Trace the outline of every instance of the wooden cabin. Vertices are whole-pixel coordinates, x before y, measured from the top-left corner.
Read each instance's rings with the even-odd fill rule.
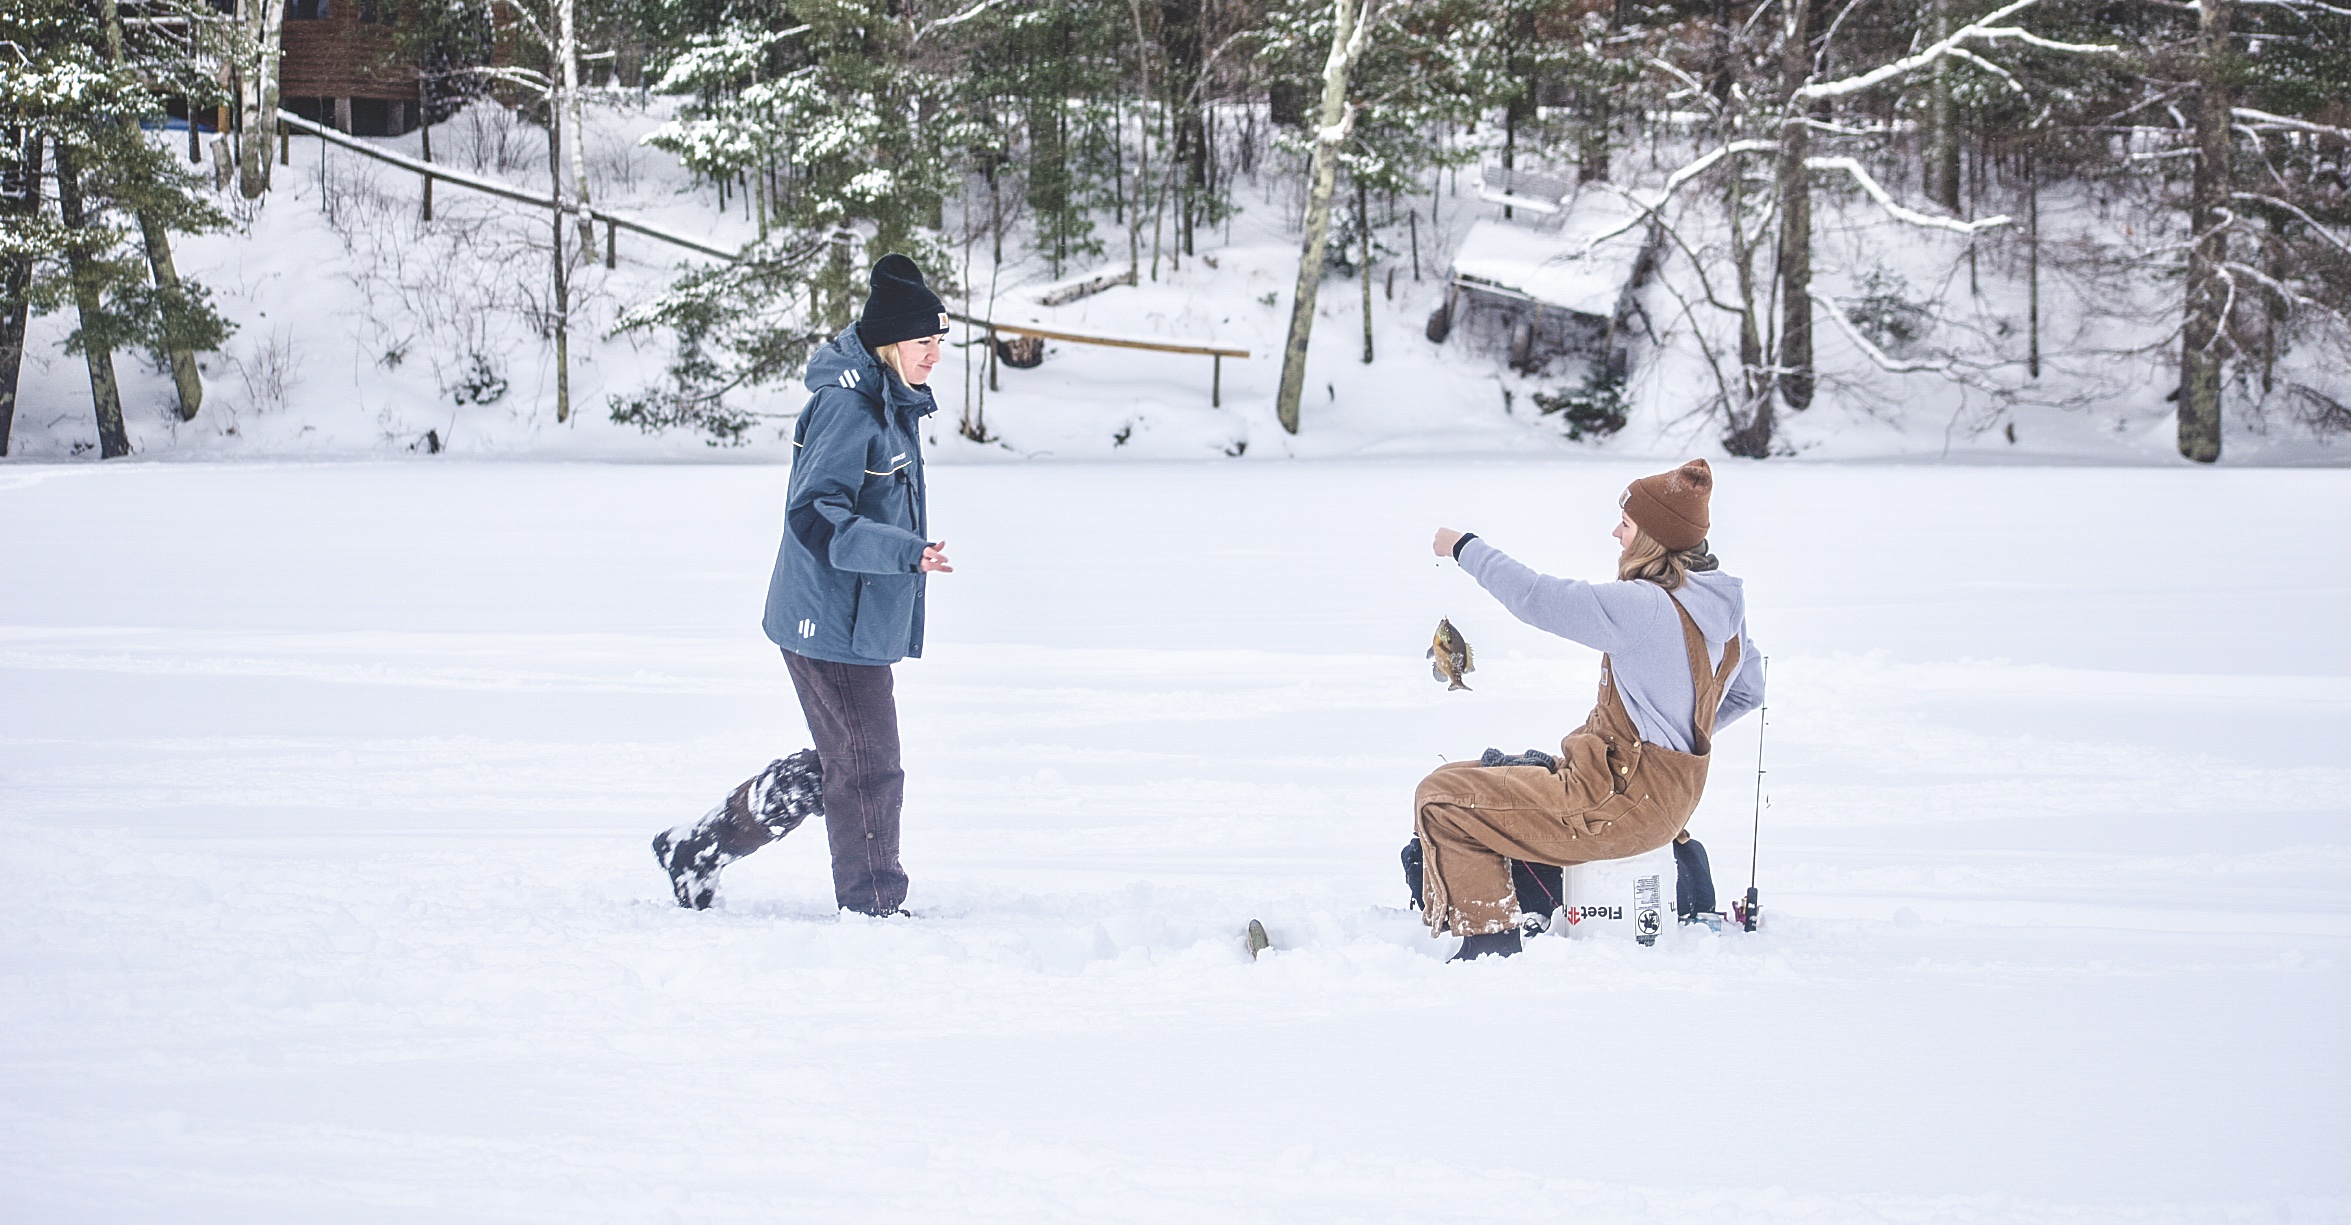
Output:
[[[392,30],[393,0],[287,0],[280,71],[280,105],[298,115],[358,136],[398,136],[413,130],[419,123],[418,75],[415,66],[403,57]]]

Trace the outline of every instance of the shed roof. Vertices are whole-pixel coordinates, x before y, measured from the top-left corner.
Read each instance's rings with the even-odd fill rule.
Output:
[[[1623,225],[1641,214],[1638,205],[1613,191],[1584,191],[1568,205],[1558,226],[1539,229],[1491,219],[1474,224],[1453,258],[1454,275],[1461,280],[1494,287],[1575,312],[1605,318],[1613,315],[1623,290],[1634,274],[1644,243],[1646,226],[1634,225],[1585,251],[1589,237]]]

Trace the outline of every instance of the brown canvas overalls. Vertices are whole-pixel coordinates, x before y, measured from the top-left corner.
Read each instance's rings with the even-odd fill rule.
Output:
[[[1704,635],[1675,598],[1695,689],[1693,754],[1643,742],[1616,689],[1610,660],[1604,655],[1598,697],[1587,723],[1561,740],[1560,769],[1453,762],[1440,767],[1420,783],[1415,798],[1416,826],[1425,858],[1423,912],[1434,933],[1481,934],[1509,930],[1516,905],[1507,859],[1563,866],[1638,855],[1679,838],[1703,793],[1715,720],[1728,679],[1737,671],[1742,643],[1735,637],[1725,647],[1719,668],[1709,668]]]

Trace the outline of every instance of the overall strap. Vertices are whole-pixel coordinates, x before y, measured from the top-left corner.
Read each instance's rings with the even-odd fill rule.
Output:
[[[1736,672],[1741,654],[1741,640],[1735,636],[1726,643],[1720,667],[1710,666],[1704,636],[1680,600],[1668,592],[1679,616],[1693,681],[1694,700],[1693,723],[1695,755],[1704,756],[1709,753],[1716,717],[1729,680]]]

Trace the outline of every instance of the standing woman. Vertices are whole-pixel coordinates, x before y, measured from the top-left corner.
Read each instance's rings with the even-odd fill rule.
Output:
[[[716,892],[718,870],[822,813],[830,845],[836,902],[843,909],[879,916],[899,914],[909,883],[898,857],[903,780],[891,664],[922,652],[926,575],[952,572],[943,542],[930,543],[918,425],[937,408],[927,384],[949,326],[944,306],[909,257],[891,253],[876,263],[862,317],[816,353],[804,379],[813,396],[797,421],[783,535],[762,626],[781,648],[816,747],[773,762],[695,824],[666,831],[652,843],[681,907],[708,908]]]
[[[1704,789],[1713,731],[1762,704],[1761,656],[1747,634],[1742,583],[1721,571],[1706,547],[1712,479],[1708,463],[1698,458],[1673,471],[1636,480],[1620,498],[1618,581],[1600,584],[1541,575],[1473,535],[1440,528],[1432,545],[1439,556],[1451,556],[1513,615],[1531,625],[1604,652],[1597,705],[1583,726],[1565,737],[1555,766],[1448,763],[1426,777],[1416,790],[1415,823],[1423,858],[1421,907],[1433,933],[1465,936],[1455,961],[1520,951],[1511,860],[1561,866],[1638,855],[1681,837]]]

